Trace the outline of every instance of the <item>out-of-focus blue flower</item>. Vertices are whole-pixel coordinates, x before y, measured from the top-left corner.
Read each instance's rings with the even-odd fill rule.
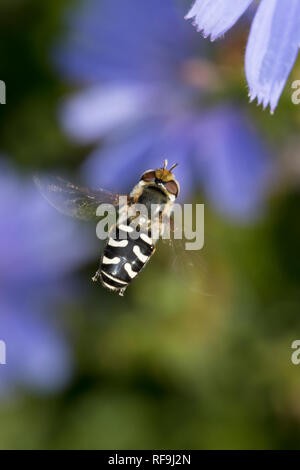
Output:
[[[287,2],[280,0],[261,0],[256,13],[251,29],[247,46],[245,59],[246,73],[250,91],[250,100],[257,98],[258,102],[265,108],[270,104],[271,112],[274,112],[288,77],[297,57],[300,43],[300,0],[291,0]],[[232,27],[249,6],[253,0],[237,0],[233,1],[223,0],[197,0],[186,16],[187,19],[193,18],[198,30],[203,32],[205,37],[210,36],[213,41]]]
[[[256,156],[262,152],[261,145],[256,136],[255,131],[246,117],[237,112],[232,108],[221,108],[217,111],[208,112],[199,129],[197,136],[199,143],[203,148],[206,158],[202,160],[197,160],[199,170],[202,174],[205,189],[207,194],[221,212],[233,215],[240,219],[259,216],[260,203],[265,193],[265,173],[267,169],[266,163]],[[233,173],[236,179],[231,178]],[[236,196],[242,194],[241,198]]]
[[[84,84],[85,88],[66,102],[62,108],[61,117],[64,126],[72,137],[80,142],[101,141],[101,146],[96,148],[83,166],[83,172],[89,184],[106,187],[112,190],[126,191],[135,184],[138,176],[146,169],[161,166],[164,157],[180,165],[176,173],[181,184],[183,198],[191,193],[197,185],[202,184],[212,203],[226,215],[244,220],[251,219],[263,201],[269,180],[269,160],[262,142],[238,108],[228,105],[207,108],[204,104],[205,93],[214,79],[214,72],[207,66],[206,51],[199,49],[198,34],[183,21],[183,8],[177,8],[173,0],[142,2],[138,0],[106,0],[102,2],[90,0],[81,4],[79,10],[69,14],[69,32],[65,42],[55,50],[55,61],[64,76],[78,84]]]
[[[62,331],[56,323],[57,317],[54,305],[62,297],[65,284],[63,280],[65,275],[86,258],[90,249],[80,233],[75,230],[72,221],[59,215],[41,196],[31,181],[20,177],[1,160],[0,165],[0,339],[6,343],[7,364],[0,366],[0,393],[11,391],[17,386],[23,386],[43,391],[52,391],[66,384],[72,372],[72,358],[71,351]]]

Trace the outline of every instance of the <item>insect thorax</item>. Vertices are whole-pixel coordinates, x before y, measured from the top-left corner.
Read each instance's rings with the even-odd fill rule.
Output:
[[[151,212],[151,205],[160,205],[163,209],[166,204],[168,204],[169,200],[168,196],[162,192],[162,191],[155,187],[146,187],[148,188],[144,188],[137,201],[140,204],[144,204],[147,208],[150,214]]]

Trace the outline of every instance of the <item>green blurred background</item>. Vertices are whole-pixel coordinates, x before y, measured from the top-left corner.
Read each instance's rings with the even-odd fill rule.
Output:
[[[300,238],[299,143],[300,109],[290,103],[289,88],[282,99],[280,109],[273,117],[250,104],[249,113],[270,143],[281,177],[268,203],[268,209],[263,219],[252,225],[241,226],[227,221],[208,207],[206,211],[206,241],[197,275],[201,289],[191,292],[168,267],[169,250],[163,247],[123,299],[87,282],[95,270],[97,259],[77,273],[85,287],[84,295],[65,305],[64,319],[75,353],[76,373],[66,389],[54,394],[20,391],[15,398],[0,401],[0,449],[64,449],[149,449],[153,448],[198,449],[266,448],[279,449],[299,448],[300,414],[300,367],[291,363],[291,342],[300,337],[300,321],[299,312],[300,290],[299,242]],[[70,0],[40,2],[36,0],[1,0],[0,7],[0,78],[7,83],[7,104],[0,108],[0,132],[1,152],[7,154],[20,170],[29,173],[37,169],[68,168],[74,172],[90,148],[73,144],[63,133],[57,119],[58,102],[71,89],[54,71],[49,59],[49,47],[62,31],[62,12]],[[243,103],[247,98],[242,61],[246,35],[236,35],[221,46],[216,65],[229,68],[223,93]],[[300,75],[299,60],[290,80]],[[201,194],[195,194],[195,201],[201,201]]]

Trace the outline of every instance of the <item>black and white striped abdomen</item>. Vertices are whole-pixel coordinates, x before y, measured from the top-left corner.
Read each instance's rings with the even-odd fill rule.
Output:
[[[114,237],[109,237],[103,253],[100,269],[101,279],[104,286],[112,290],[119,290],[122,295],[127,286],[140,272],[153,254],[155,248],[150,232],[141,232],[136,240],[131,239],[130,236],[132,229],[129,225],[121,224],[117,228]]]

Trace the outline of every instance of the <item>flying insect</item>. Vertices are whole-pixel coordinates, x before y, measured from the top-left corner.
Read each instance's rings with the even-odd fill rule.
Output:
[[[117,222],[109,230],[105,246],[101,258],[99,268],[93,277],[93,281],[100,281],[104,287],[123,296],[128,285],[139,275],[151,258],[156,250],[155,246],[159,237],[165,229],[166,221],[170,221],[173,203],[179,195],[180,187],[173,173],[176,163],[167,169],[168,163],[166,159],[162,168],[150,169],[144,172],[128,196],[122,196],[101,189],[93,190],[75,185],[59,177],[46,182],[35,176],[35,181],[44,197],[58,210],[67,215],[81,219],[88,220],[94,219],[98,208],[102,204],[110,204],[119,209],[119,216]],[[147,209],[142,215],[137,209],[141,205]],[[122,207],[118,206],[121,199],[126,202]],[[155,214],[150,210],[155,206]]]

